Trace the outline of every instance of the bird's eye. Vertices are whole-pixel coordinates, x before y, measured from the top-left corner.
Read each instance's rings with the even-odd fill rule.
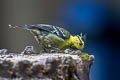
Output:
[[[79,45],[83,45],[84,44],[80,41]]]

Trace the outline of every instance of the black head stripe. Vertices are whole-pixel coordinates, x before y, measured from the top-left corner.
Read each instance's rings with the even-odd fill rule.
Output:
[[[80,38],[78,34],[77,36],[80,42]]]
[[[79,45],[83,45],[81,40],[80,37],[81,36],[77,36],[80,42]]]

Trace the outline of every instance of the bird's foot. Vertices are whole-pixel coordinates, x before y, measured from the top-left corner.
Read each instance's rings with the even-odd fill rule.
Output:
[[[76,49],[75,54],[81,53],[83,51],[79,50],[77,50]]]
[[[55,48],[51,50],[50,49],[50,53],[55,53],[61,50],[59,48]]]
[[[65,53],[70,53],[74,50],[69,49],[65,49],[64,52]]]
[[[70,49],[66,49],[65,48],[64,53],[76,54],[81,53],[81,50],[74,50]]]

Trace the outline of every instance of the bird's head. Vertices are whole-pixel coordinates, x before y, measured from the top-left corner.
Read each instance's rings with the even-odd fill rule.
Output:
[[[73,36],[73,40],[72,41],[75,47],[76,48],[82,50],[83,50],[85,45],[86,35],[82,35],[82,33],[79,35]]]

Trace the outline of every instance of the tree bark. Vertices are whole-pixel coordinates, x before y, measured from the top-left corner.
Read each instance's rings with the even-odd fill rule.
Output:
[[[86,60],[82,57],[79,55],[82,53],[75,54],[57,53],[38,53],[34,51],[33,47],[26,47],[24,51],[19,54],[11,53],[8,52],[7,49],[4,49],[0,50],[0,80],[7,80],[11,79],[16,80],[22,80],[20,79],[27,80],[25,79],[30,80],[89,80],[89,76],[90,68],[94,61],[94,56],[92,55],[90,55],[88,60]]]

